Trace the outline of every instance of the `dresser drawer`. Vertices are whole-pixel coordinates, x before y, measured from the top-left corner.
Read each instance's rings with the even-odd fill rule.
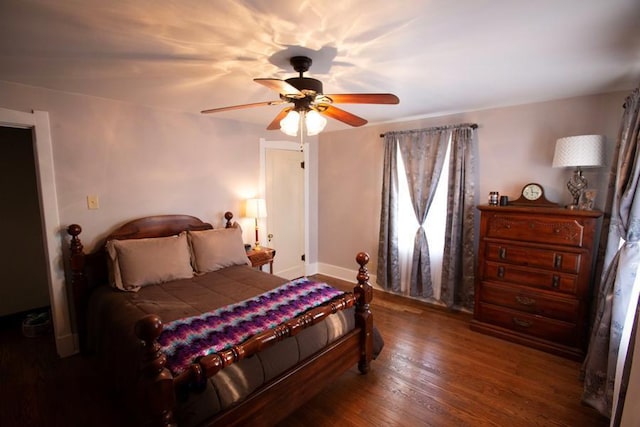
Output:
[[[476,319],[507,329],[528,335],[540,338],[568,346],[577,346],[579,339],[579,332],[576,324],[534,315],[502,307],[496,306],[490,304],[480,303]]]
[[[567,294],[575,295],[578,287],[578,277],[575,275],[532,268],[504,263],[498,263],[489,261],[485,261],[481,279],[522,285],[561,292]]]
[[[546,249],[542,249],[505,243],[491,242],[486,242],[485,257],[490,260],[499,261],[528,266],[573,273],[577,273],[580,271],[581,259],[581,254],[579,253]]]
[[[524,240],[530,242],[565,245],[579,247],[583,246],[584,226],[574,218],[538,216],[533,215],[529,216],[507,213],[493,212],[486,220],[486,228],[484,237],[517,240]]]
[[[576,322],[579,315],[579,300],[568,298],[561,298],[539,292],[537,293],[529,289],[516,286],[503,285],[489,282],[483,282],[480,288],[481,293],[480,298],[481,302],[514,309],[536,315],[552,318],[569,322]]]

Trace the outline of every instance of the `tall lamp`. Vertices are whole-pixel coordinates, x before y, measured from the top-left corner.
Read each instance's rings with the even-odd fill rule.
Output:
[[[259,232],[258,219],[267,217],[266,204],[265,199],[257,198],[247,199],[245,213],[246,217],[255,218],[255,247],[257,250],[260,246],[259,239]]]
[[[582,168],[595,167],[603,166],[604,162],[604,145],[605,137],[601,135],[580,135],[561,138],[557,140],[555,150],[552,167],[576,167],[574,173],[566,185],[573,198],[573,202],[570,207],[574,209],[578,207],[580,195],[584,189],[589,185],[582,173]]]

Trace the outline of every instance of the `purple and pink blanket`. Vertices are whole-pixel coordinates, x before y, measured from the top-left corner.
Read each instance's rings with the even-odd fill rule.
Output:
[[[167,367],[175,376],[183,371],[198,357],[218,352],[239,344],[254,335],[275,327],[344,293],[324,283],[312,281],[306,278],[299,278],[275,289],[239,303],[229,305],[204,314],[174,321],[166,324],[158,340],[167,358]]]

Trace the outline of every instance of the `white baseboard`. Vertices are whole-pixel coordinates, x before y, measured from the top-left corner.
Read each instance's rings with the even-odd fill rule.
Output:
[[[57,336],[56,339],[56,346],[57,352],[60,357],[66,357],[71,356],[79,352],[79,340],[77,334],[67,334],[69,335]]]
[[[354,269],[349,269],[328,264],[318,263],[317,266],[317,274],[321,274],[329,276],[335,278],[347,281],[351,283],[357,283],[357,278],[358,270]],[[379,289],[379,288],[376,284],[376,275],[369,273],[369,282],[374,288]]]

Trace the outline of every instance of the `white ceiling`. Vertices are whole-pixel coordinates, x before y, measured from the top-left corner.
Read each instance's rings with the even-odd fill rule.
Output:
[[[393,92],[400,97],[400,105],[343,105],[339,106],[374,123],[540,101],[633,88],[640,83],[640,0],[437,0],[423,1],[345,0],[0,0],[0,80],[107,98],[159,108],[199,114],[202,109],[279,99],[277,93],[253,82],[252,78],[285,78],[297,76],[287,63],[290,56],[305,54],[314,60],[308,76],[323,80],[325,93]],[[267,125],[282,107],[269,106],[214,114],[210,116]],[[343,124],[330,120],[329,129],[348,128]]]

